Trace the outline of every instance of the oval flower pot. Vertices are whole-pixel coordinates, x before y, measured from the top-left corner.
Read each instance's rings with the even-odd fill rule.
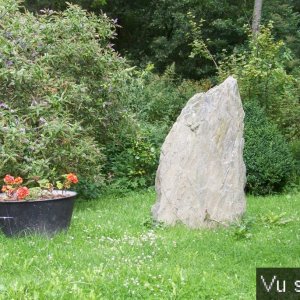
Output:
[[[23,236],[29,234],[40,234],[50,236],[61,231],[66,231],[69,227],[71,221],[75,197],[77,192],[67,191],[62,192],[54,189],[53,194],[58,196],[51,199],[46,199],[23,201],[0,201],[0,226],[3,232],[7,236]]]

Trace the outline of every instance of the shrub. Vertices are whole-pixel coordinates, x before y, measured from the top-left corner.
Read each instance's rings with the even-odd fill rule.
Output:
[[[135,113],[138,119],[154,124],[158,122],[163,123],[169,126],[173,124],[188,100],[191,97],[197,92],[203,91],[209,88],[211,83],[207,80],[202,82],[189,80],[182,80],[178,78],[175,72],[175,65],[173,64],[168,67],[164,74],[161,76],[152,73],[153,65],[148,65],[146,69],[141,72],[136,70],[135,75],[135,80],[131,81],[131,83],[124,91],[124,98],[127,106]]]
[[[287,73],[287,65],[292,59],[292,53],[286,46],[283,41],[276,41],[272,34],[272,22],[267,26],[262,26],[260,33],[255,38],[250,31],[248,45],[224,59],[220,64],[219,73],[221,81],[229,75],[234,75],[237,77],[243,102],[254,101],[260,104],[265,110],[268,116],[278,127],[283,134],[290,140],[299,139],[300,135],[300,115],[299,92],[299,76]]]
[[[263,110],[258,105],[253,102],[244,104],[245,114],[245,141],[244,156],[247,172],[247,180],[246,191],[250,193],[263,195],[281,191],[289,179],[293,172],[294,164],[293,158],[287,142],[274,124],[267,119]]]
[[[142,71],[132,70],[133,77],[122,90],[122,101],[124,106],[128,107],[127,117],[130,121],[117,133],[106,149],[107,163],[105,168],[110,184],[117,188],[128,189],[147,187],[153,185],[159,157],[160,149],[165,137],[188,99],[198,91],[208,89],[209,83],[207,82],[201,84],[191,81],[186,80],[182,81],[175,75],[174,65],[169,67],[163,76],[154,75],[151,71],[153,66],[149,65],[146,69]]]
[[[291,143],[291,148],[295,162],[295,170],[292,179],[289,183],[289,186],[287,187],[287,191],[299,192],[300,190],[300,140],[296,140]]]
[[[96,16],[89,13],[72,4],[63,12],[59,13],[47,10],[42,15],[34,15],[28,12],[21,13],[16,0],[0,0],[1,21],[0,32],[0,140],[0,174],[12,173],[21,175],[26,178],[36,175],[54,177],[58,174],[72,171],[91,182],[101,182],[101,171],[104,157],[101,149],[112,140],[115,134],[128,120],[119,97],[121,88],[129,77],[126,62],[112,48],[109,40],[115,36],[115,24],[104,15]]]
[[[57,175],[67,173],[73,171],[91,180],[101,180],[100,173],[103,157],[96,142],[91,137],[85,136],[85,130],[77,123],[71,123],[68,119],[64,118],[57,119],[55,116],[51,121],[50,116],[44,121],[36,125],[31,124],[30,115],[22,116],[15,115],[10,111],[0,111],[0,154],[1,158],[0,169],[2,174],[19,174],[27,178],[40,177],[44,178],[55,179]]]
[[[148,187],[154,184],[154,180],[157,167],[161,144],[165,134],[165,130],[164,128],[160,130],[156,126],[152,126],[148,124],[144,124],[136,127],[136,131],[130,135],[123,139],[122,143],[112,143],[106,152],[108,160],[107,169],[109,183],[115,188],[124,190],[129,189],[143,188]]]

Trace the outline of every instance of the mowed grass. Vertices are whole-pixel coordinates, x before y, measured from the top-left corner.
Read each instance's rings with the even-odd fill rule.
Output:
[[[7,238],[1,234],[0,267],[0,299],[190,299],[255,299],[255,277],[256,267],[300,267],[300,195],[285,195],[269,197],[248,197],[246,220],[252,220],[252,225],[244,232],[243,225],[211,230],[191,230],[182,225],[173,227],[151,226],[150,217],[150,209],[155,200],[155,192],[150,191],[131,194],[123,197],[112,195],[92,201],[77,201],[71,227],[67,234],[60,234],[50,239],[37,236],[18,238]]]

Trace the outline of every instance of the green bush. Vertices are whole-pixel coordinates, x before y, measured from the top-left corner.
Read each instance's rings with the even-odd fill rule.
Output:
[[[62,13],[47,11],[40,15],[34,15],[28,12],[21,13],[16,0],[0,0],[1,21],[0,32],[0,148],[0,176],[10,173],[28,178],[35,176],[43,176],[53,178],[62,173],[75,171],[83,180],[99,184],[102,179],[102,167],[104,163],[103,149],[127,121],[127,117],[119,97],[121,88],[129,78],[126,62],[113,49],[110,43],[115,34],[115,24],[104,15],[96,16],[88,13],[77,6],[71,5]]]
[[[229,56],[220,63],[219,73],[221,81],[231,74],[237,78],[243,102],[252,101],[258,102],[260,106],[264,108],[268,116],[278,127],[281,132],[290,140],[299,139],[300,135],[300,114],[299,91],[299,85],[300,79],[299,74],[289,74],[287,66],[293,58],[292,54],[283,41],[276,41],[272,33],[272,22],[267,26],[262,26],[259,34],[254,38],[249,30],[249,41],[245,48],[243,48]]]
[[[154,184],[155,175],[157,167],[161,144],[165,135],[165,128],[160,129],[155,126],[147,124],[136,126],[136,131],[125,138],[125,136],[121,143],[116,142],[111,144],[106,153],[108,162],[107,167],[108,181],[111,187],[120,190],[143,188],[151,186]]]
[[[127,117],[130,121],[130,129],[126,126],[119,130],[114,139],[110,142],[105,151],[107,158],[107,163],[105,168],[107,176],[111,185],[119,189],[131,189],[152,186],[154,183],[155,175],[158,164],[160,149],[165,137],[188,99],[198,91],[208,88],[209,83],[207,82],[201,84],[189,80],[180,81],[175,74],[174,66],[169,67],[163,76],[156,75],[151,72],[152,66],[150,65],[143,71],[132,70],[133,77],[122,90],[122,104],[128,108]]]
[[[291,151],[288,144],[275,125],[268,120],[263,110],[258,105],[253,102],[249,102],[244,105],[245,115],[245,141],[244,156],[247,172],[247,180],[246,191],[253,194],[261,195],[270,194],[276,192],[280,192],[285,186],[293,172],[294,168],[294,163]]]
[[[0,153],[1,159],[0,168],[2,176],[6,174],[10,174],[19,175],[28,178],[40,177],[54,180],[58,176],[70,172],[77,172],[81,178],[86,178],[101,181],[100,173],[103,157],[96,142],[91,137],[85,136],[85,132],[79,123],[71,123],[68,119],[64,118],[57,119],[54,117],[51,121],[49,116],[47,121],[44,119],[36,126],[30,123],[30,115],[23,116],[13,115],[13,112],[0,111]]]
[[[162,76],[157,75],[152,72],[153,68],[153,65],[148,65],[146,69],[142,71],[136,71],[134,75],[135,79],[124,89],[124,95],[123,97],[127,107],[129,107],[131,111],[135,113],[138,119],[154,124],[159,122],[169,126],[173,124],[184,106],[190,97],[192,97],[195,93],[207,90],[210,86],[209,80],[203,81],[182,80],[178,78],[175,72],[175,65],[171,64]]]
[[[300,176],[300,140],[297,140],[292,143],[291,142],[291,147],[293,155],[294,159],[295,157],[296,163],[296,171],[298,176]]]
[[[287,190],[290,191],[300,191],[300,140],[296,140],[291,143],[291,148],[295,162],[295,169],[292,180],[290,181],[289,186]]]

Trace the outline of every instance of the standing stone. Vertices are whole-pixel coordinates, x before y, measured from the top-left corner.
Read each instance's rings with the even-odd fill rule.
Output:
[[[161,152],[159,165],[156,176],[156,183],[157,201],[152,210],[155,219],[172,225],[179,221],[192,228],[203,227],[211,227],[217,224],[226,224],[237,219],[244,213],[246,205],[244,190],[246,179],[245,166],[243,160],[243,125],[244,113],[238,89],[237,81],[230,76],[221,84],[204,93],[197,94],[192,97],[182,111],[165,140]]]

